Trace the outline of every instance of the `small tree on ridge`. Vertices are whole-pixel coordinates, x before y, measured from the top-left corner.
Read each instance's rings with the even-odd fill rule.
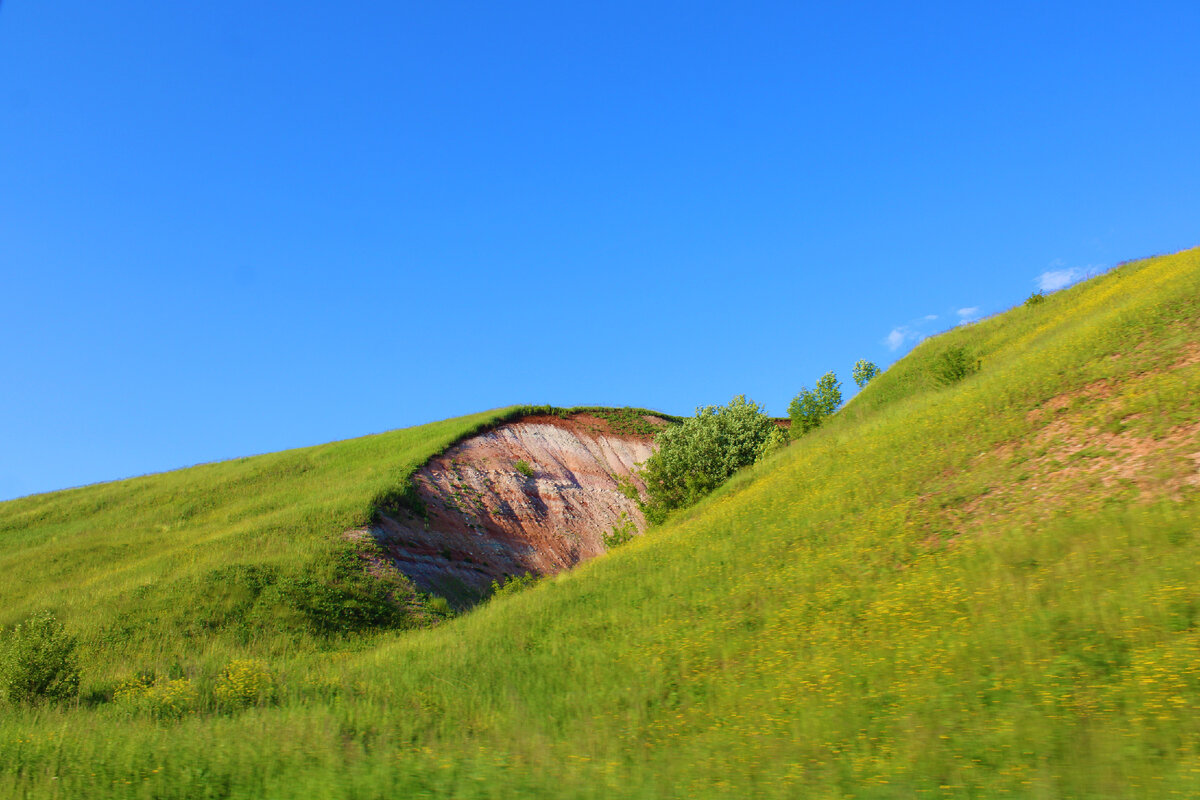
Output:
[[[861,389],[871,380],[880,374],[881,370],[877,365],[872,362],[860,359],[854,366],[852,376],[857,386]]]
[[[805,386],[789,405],[789,416],[791,420],[791,434],[794,439],[822,425],[825,419],[833,414],[841,403],[842,399],[840,383],[832,371],[825,374],[818,382],[815,390],[810,390]]]

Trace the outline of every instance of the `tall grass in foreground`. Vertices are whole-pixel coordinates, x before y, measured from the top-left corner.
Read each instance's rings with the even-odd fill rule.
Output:
[[[356,653],[301,652],[273,657],[279,680],[278,704],[159,720],[110,706],[8,712],[0,722],[0,795],[57,797],[595,797],[969,797],[1106,798],[1200,795],[1200,601],[1197,491],[1183,462],[1153,462],[1136,482],[1111,484],[1066,442],[1110,425],[1165,444],[1186,435],[1200,413],[1200,250],[1132,264],[1025,308],[929,340],[872,384],[828,424],[729,483],[658,530],[576,570],[436,628],[388,635]],[[929,377],[929,365],[948,347],[969,348],[981,370],[946,388]]]

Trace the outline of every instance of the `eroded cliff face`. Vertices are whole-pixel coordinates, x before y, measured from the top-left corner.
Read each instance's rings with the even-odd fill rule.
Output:
[[[352,533],[371,536],[381,545],[391,566],[403,572],[421,589],[447,598],[456,607],[465,607],[486,596],[492,581],[508,575],[556,573],[605,551],[602,535],[630,520],[640,533],[646,525],[635,501],[622,492],[617,481],[626,481],[644,495],[644,487],[634,468],[653,453],[652,433],[667,421],[648,415],[640,418],[637,432],[592,414],[578,413],[565,418],[549,415],[530,416],[464,440],[422,467],[413,478],[427,514],[404,513],[384,518],[372,529]]]

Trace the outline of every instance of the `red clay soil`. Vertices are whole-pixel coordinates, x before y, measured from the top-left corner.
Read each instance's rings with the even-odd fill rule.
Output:
[[[644,487],[634,469],[654,452],[651,436],[615,430],[605,419],[580,412],[564,419],[550,414],[526,417],[464,440],[427,463],[413,478],[428,517],[410,514],[387,517],[368,531],[354,531],[352,535],[370,535],[382,546],[392,566],[403,572],[422,590],[444,597],[457,607],[465,607],[486,596],[492,581],[511,575],[556,573],[605,552],[601,536],[630,519],[640,533],[646,523],[635,501],[619,490],[618,479],[626,481],[644,495]],[[660,418],[644,417],[655,426],[669,424]]]

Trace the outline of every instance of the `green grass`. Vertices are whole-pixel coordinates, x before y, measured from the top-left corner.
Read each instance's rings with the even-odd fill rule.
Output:
[[[80,637],[91,680],[97,685],[139,669],[163,669],[176,664],[192,670],[247,653],[270,657],[331,647],[328,637],[313,629],[301,608],[276,592],[263,594],[264,583],[293,587],[299,582],[340,578],[338,566],[352,550],[339,533],[367,523],[376,504],[393,486],[405,484],[411,471],[454,440],[510,412],[499,411],[342,442],[231,461],[31,497],[0,504],[0,625],[11,624],[37,609],[50,608]]]
[[[733,479],[705,501],[606,556],[434,628],[373,635],[352,649],[284,648],[296,636],[282,619],[273,636],[241,647],[269,661],[279,688],[278,704],[227,713],[205,704],[178,720],[159,720],[106,702],[72,708],[8,709],[0,722],[0,795],[23,797],[744,797],[867,798],[956,797],[1105,798],[1200,795],[1200,524],[1196,487],[1178,479],[1196,466],[1167,452],[1200,452],[1192,426],[1200,415],[1200,250],[1130,264],[1044,300],[928,340],[869,386],[826,425]],[[42,604],[64,609],[70,627],[88,631],[87,596],[137,617],[160,637],[173,629],[148,618],[168,600],[188,605],[171,569],[201,576],[237,545],[282,560],[318,556],[320,531],[337,530],[410,463],[381,443],[345,452],[342,470],[375,475],[351,503],[342,477],[300,484],[281,469],[291,454],[262,458],[262,491],[279,467],[288,495],[315,517],[306,539],[285,535],[278,514],[306,515],[257,499],[192,514],[209,525],[190,540],[163,544],[148,523],[125,533],[94,522],[165,515],[204,501],[185,472],[146,479],[175,509],[156,511],[148,489],[96,487],[2,505],[3,570],[22,570],[18,589],[4,579],[5,612],[14,618]],[[1099,446],[1060,469],[1073,436],[1089,442],[1108,429],[1162,444],[1163,458],[1128,486],[1077,466],[1109,459]],[[934,367],[949,348],[964,348],[980,361],[980,371],[943,387]],[[187,674],[207,696],[220,660],[196,656]],[[103,547],[160,551],[105,560],[84,532],[103,529]],[[83,677],[94,684],[123,664],[119,648]],[[189,640],[146,642],[135,653],[187,649]],[[162,588],[134,596],[155,563]],[[192,614],[186,606],[172,613],[182,626]]]

